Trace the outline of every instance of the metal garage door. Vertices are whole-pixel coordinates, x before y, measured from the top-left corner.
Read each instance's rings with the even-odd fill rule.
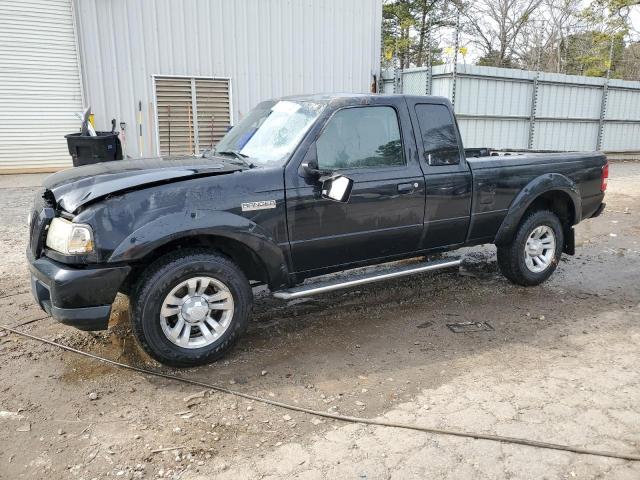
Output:
[[[73,115],[82,109],[81,87],[72,11],[71,0],[0,0],[0,172],[21,171],[49,171],[71,166],[71,161],[63,135],[79,130],[79,122]]]
[[[160,151],[161,155],[174,155],[198,153],[211,148],[223,137],[231,123],[230,84],[229,79],[155,76],[155,85],[157,120]]]

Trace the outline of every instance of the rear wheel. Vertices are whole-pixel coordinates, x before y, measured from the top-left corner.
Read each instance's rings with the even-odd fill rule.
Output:
[[[252,293],[248,281],[241,270],[229,259],[221,255],[200,250],[183,250],[163,257],[150,266],[137,282],[131,297],[131,318],[135,334],[142,348],[154,358],[164,364],[179,367],[202,365],[218,359],[230,348],[247,326],[252,302]]]
[[[564,243],[563,228],[557,215],[550,211],[544,210],[530,212],[522,221],[511,243],[503,246],[498,246],[498,264],[504,276],[514,283],[525,286],[533,286],[542,283],[554,272],[561,257]]]

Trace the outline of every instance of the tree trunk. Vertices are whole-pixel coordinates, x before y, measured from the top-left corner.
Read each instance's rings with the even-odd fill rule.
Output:
[[[426,1],[422,3],[421,19],[417,51],[416,56],[416,65],[419,67],[423,66],[424,62],[424,57],[425,39],[427,32],[427,24],[426,20],[427,14],[427,6]]]

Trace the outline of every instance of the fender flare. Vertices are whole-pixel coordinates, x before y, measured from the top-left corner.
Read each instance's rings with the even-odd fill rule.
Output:
[[[256,255],[264,268],[270,286],[279,286],[288,284],[288,263],[283,251],[269,234],[259,225],[244,217],[227,212],[212,210],[197,210],[195,214],[182,212],[172,213],[155,219],[136,230],[123,239],[110,256],[108,263],[131,263],[142,259],[157,249],[177,240],[204,236],[212,238],[226,239],[240,243]]]
[[[522,189],[512,202],[506,216],[498,230],[494,242],[497,245],[503,245],[509,243],[512,239],[521,220],[526,211],[534,201],[542,195],[551,192],[562,192],[567,195],[571,200],[571,205],[574,221],[574,225],[580,222],[581,218],[581,199],[580,192],[576,183],[564,175],[556,173],[548,173],[535,178]]]

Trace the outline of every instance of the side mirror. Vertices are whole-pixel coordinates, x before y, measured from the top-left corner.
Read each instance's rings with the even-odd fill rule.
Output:
[[[348,202],[353,185],[353,180],[341,175],[337,175],[326,179],[322,182],[322,197],[339,202]]]

